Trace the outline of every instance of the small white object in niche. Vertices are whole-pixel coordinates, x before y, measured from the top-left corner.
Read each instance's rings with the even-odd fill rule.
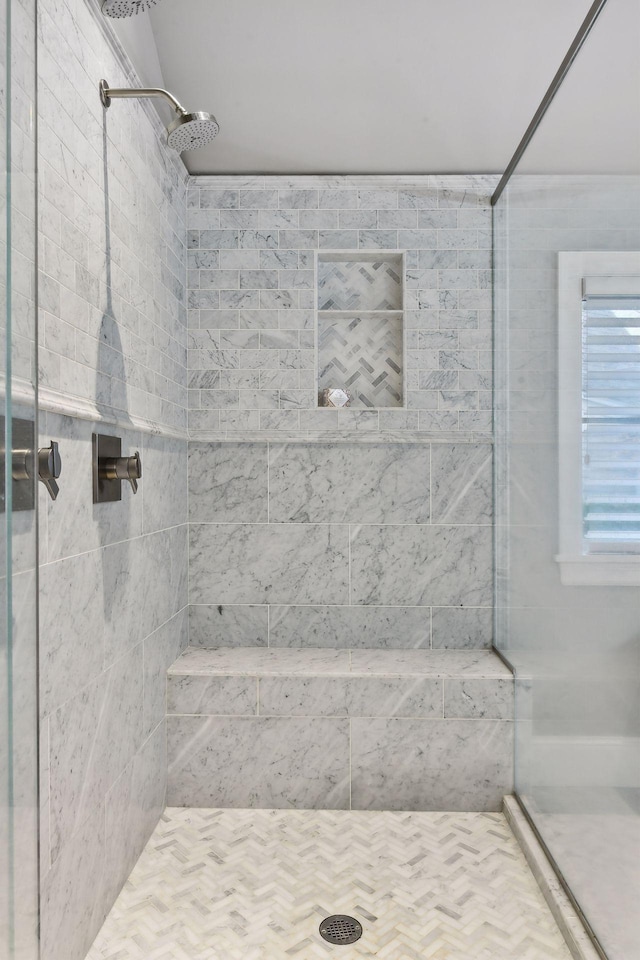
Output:
[[[344,407],[350,405],[351,397],[349,392],[341,388],[326,388],[321,393],[321,406],[330,407]]]

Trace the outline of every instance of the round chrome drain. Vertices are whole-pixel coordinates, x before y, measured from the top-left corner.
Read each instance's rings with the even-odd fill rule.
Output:
[[[323,920],[320,925],[319,931],[322,937],[328,942],[334,944],[343,945],[352,944],[361,938],[363,931],[361,924],[355,918],[345,915],[333,915]]]

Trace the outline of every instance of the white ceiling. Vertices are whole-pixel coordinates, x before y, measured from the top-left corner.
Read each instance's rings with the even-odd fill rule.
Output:
[[[592,2],[589,0],[355,0],[161,0],[151,13],[120,29],[144,82],[163,82],[189,109],[215,112],[222,128],[211,146],[183,155],[191,173],[411,173],[502,172]],[[639,167],[640,148],[640,0],[610,0],[528,154],[526,170],[538,172],[628,172]],[[157,46],[157,60],[149,23]]]

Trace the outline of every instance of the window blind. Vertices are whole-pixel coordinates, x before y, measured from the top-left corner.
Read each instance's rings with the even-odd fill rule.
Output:
[[[582,454],[583,540],[585,553],[640,553],[640,278],[586,278],[583,285],[582,362]]]

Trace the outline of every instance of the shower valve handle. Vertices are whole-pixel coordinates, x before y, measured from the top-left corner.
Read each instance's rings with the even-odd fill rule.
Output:
[[[137,493],[138,487],[137,481],[142,478],[142,471],[140,454],[137,450],[133,455],[129,456],[104,459],[104,478],[111,480],[121,480],[128,481],[131,485],[134,494]]]
[[[51,441],[49,446],[40,448],[38,452],[38,478],[43,483],[49,494],[52,500],[56,500],[59,492],[59,488],[56,480],[60,477],[62,465],[57,442]]]

